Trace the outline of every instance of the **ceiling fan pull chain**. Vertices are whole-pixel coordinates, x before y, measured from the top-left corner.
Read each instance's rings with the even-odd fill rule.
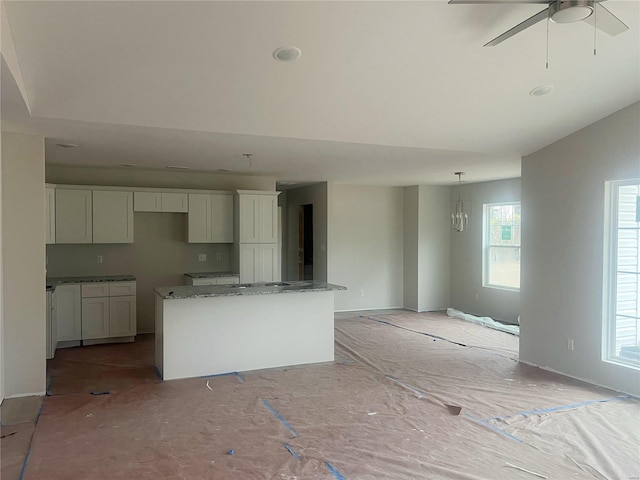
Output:
[[[550,20],[548,16],[547,18],[546,27],[546,69],[549,69],[549,24]]]
[[[598,5],[594,3],[594,9],[593,13],[594,17],[594,48],[593,53],[595,57],[596,55],[596,47],[597,27],[597,21],[598,17],[597,15],[598,9]]]

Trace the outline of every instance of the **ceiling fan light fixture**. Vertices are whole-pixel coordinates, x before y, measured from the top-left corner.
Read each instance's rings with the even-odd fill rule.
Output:
[[[594,1],[590,0],[585,0],[563,1],[558,0],[549,6],[549,18],[555,23],[571,23],[583,20],[593,14],[594,8]]]

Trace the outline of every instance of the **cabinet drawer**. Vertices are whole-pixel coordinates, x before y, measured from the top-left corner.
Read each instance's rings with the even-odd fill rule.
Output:
[[[113,282],[109,284],[109,296],[130,296],[136,294],[136,282]]]
[[[227,277],[218,277],[217,280],[217,285],[226,285],[239,284],[239,277],[231,276]]]
[[[82,284],[81,291],[81,295],[83,298],[88,297],[104,297],[109,296],[109,285],[105,283],[93,283],[89,284]]]

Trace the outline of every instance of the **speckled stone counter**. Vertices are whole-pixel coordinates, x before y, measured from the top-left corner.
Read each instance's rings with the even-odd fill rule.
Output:
[[[330,362],[334,360],[334,294],[346,287],[321,282],[297,281],[234,285],[165,287],[156,289],[155,350],[155,363],[163,379],[167,380],[303,364]]]
[[[292,281],[288,282],[273,282],[248,284],[226,285],[186,286],[164,287],[156,288],[155,291],[162,299],[178,299],[233,296],[278,294],[285,293],[316,292],[326,292],[331,291],[346,290],[346,287],[323,282],[305,281]]]
[[[56,286],[54,285],[70,284],[104,282],[117,282],[134,281],[137,279],[132,275],[107,275],[103,276],[90,276],[56,277],[48,277],[46,280],[46,284]]]
[[[227,272],[193,272],[191,273],[185,273],[185,276],[198,279],[205,278],[231,277],[239,277],[239,273]]]

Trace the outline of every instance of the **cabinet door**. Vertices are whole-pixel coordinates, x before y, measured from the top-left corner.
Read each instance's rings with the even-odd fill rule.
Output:
[[[113,297],[109,298],[110,304],[109,337],[119,337],[132,336],[136,335],[136,296],[123,296],[121,297]]]
[[[134,192],[134,212],[160,212],[162,204],[161,203],[161,194],[158,192]]]
[[[212,226],[212,234],[211,243],[233,243],[233,195],[226,195],[216,194],[211,196]]]
[[[72,190],[56,189],[55,194],[55,215],[56,243],[92,243],[92,194],[91,190]]]
[[[54,302],[56,306],[56,319],[57,341],[80,341],[82,336],[81,297],[81,285],[62,285],[55,288],[55,298]]]
[[[52,188],[46,188],[45,191],[45,244],[55,244],[55,190]]]
[[[100,297],[96,298],[82,298],[82,339],[92,339],[105,338],[109,337],[110,298],[106,297]]]
[[[259,212],[257,216],[259,237],[258,240],[261,243],[277,243],[277,211],[277,197],[270,195],[260,195],[259,197],[258,204]]]
[[[212,231],[211,226],[211,195],[207,194],[189,194],[188,231],[188,243],[210,243]]]
[[[115,191],[103,191],[95,190],[93,193],[93,243],[133,243],[134,239],[133,222],[133,192]]]
[[[161,195],[161,200],[162,212],[184,213],[188,212],[188,197],[186,193],[166,193],[164,191]]]
[[[280,280],[278,264],[279,265],[278,259],[277,244],[260,244],[258,247],[258,265],[256,269],[258,273],[256,281],[261,282],[272,282]]]
[[[239,199],[239,243],[258,243],[259,241],[258,221],[259,203],[259,195],[242,194]]]
[[[259,273],[257,270],[259,249],[257,244],[240,244],[239,249],[239,267],[240,283],[253,283],[259,281]]]

